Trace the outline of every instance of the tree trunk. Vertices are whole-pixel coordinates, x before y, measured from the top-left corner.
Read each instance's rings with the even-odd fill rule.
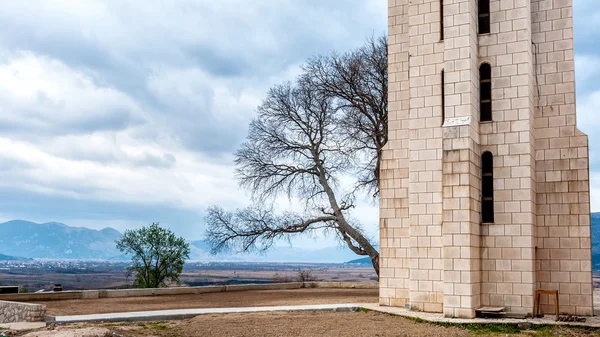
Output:
[[[330,186],[327,180],[324,167],[321,164],[317,151],[314,151],[315,162],[319,172],[319,181],[323,188],[328,198],[331,207],[337,220],[338,227],[337,229],[349,248],[358,255],[366,255],[370,257],[374,270],[379,278],[379,252],[373,247],[369,241],[362,233],[347,222],[341,208],[338,203],[333,190]],[[351,241],[354,240],[358,245],[358,247]]]

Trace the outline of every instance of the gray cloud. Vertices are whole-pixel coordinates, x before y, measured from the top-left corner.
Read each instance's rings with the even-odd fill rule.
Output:
[[[600,172],[600,150],[596,147],[600,142],[600,134],[596,131],[600,126],[600,92],[600,83],[596,80],[600,74],[600,46],[598,42],[600,38],[600,27],[597,23],[600,19],[600,9],[596,0],[573,0],[574,12],[575,49],[577,102],[578,122],[578,127],[589,135],[591,175],[592,180],[599,178],[594,172]],[[593,202],[592,209],[600,212],[600,205]],[[596,182],[592,181],[591,186],[598,186]],[[598,200],[592,196],[593,201]]]
[[[205,1],[180,1],[169,3],[146,2],[143,7],[136,3],[120,3],[85,1],[75,6],[34,2],[25,4],[11,3],[5,4],[0,19],[0,25],[7,28],[0,32],[1,43],[11,50],[26,50],[58,60],[78,71],[91,72],[99,83],[108,85],[137,101],[140,107],[155,114],[170,116],[169,132],[181,135],[182,144],[193,150],[232,152],[241,140],[239,129],[244,127],[254,110],[253,106],[236,107],[244,118],[232,127],[224,127],[212,105],[215,99],[212,82],[221,79],[232,90],[240,90],[239,81],[258,89],[254,94],[259,97],[275,82],[283,80],[277,76],[312,55],[329,52],[333,49],[344,50],[359,45],[369,34],[384,32],[386,24],[385,5],[377,1],[350,0],[344,3],[321,1],[230,1],[221,2]],[[165,66],[185,77],[188,71],[200,70],[206,75],[202,83],[190,82],[170,97],[164,97],[152,87],[156,72],[162,72]],[[195,123],[201,132],[193,132]],[[104,122],[98,119],[98,128]],[[179,84],[178,79],[169,79]],[[84,132],[87,125],[81,125]]]
[[[90,0],[65,3],[37,0],[33,1],[4,1],[0,13],[0,157],[0,194],[13,196],[0,202],[0,217],[49,221],[53,220],[125,227],[160,221],[195,237],[199,236],[202,210],[209,204],[218,203],[233,207],[247,204],[248,197],[233,180],[231,154],[245,138],[248,122],[270,86],[294,78],[303,60],[314,55],[346,50],[362,45],[366,37],[385,33],[387,25],[387,0],[288,0],[266,1],[260,0],[111,2]],[[599,16],[595,0],[575,0],[577,54],[580,124],[590,134],[593,145],[600,140],[592,131],[600,122],[595,112],[600,108],[600,88],[591,70],[599,69],[598,30],[593,20]],[[368,209],[360,217],[367,220],[373,210]]]

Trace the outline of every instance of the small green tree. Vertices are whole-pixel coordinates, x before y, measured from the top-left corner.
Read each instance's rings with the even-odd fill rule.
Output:
[[[153,223],[149,226],[134,230],[126,230],[121,239],[116,241],[117,248],[122,252],[132,256],[133,265],[130,267],[130,271],[135,275],[134,286],[141,288],[152,288],[165,287],[167,280],[176,283],[181,283],[179,277],[181,273],[186,259],[189,259],[190,249],[189,245],[182,237],[177,238],[173,232],[167,229],[160,227],[158,223]]]

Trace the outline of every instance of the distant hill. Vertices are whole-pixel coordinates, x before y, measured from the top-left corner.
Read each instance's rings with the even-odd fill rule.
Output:
[[[0,261],[24,261],[31,260],[33,259],[22,257],[16,256],[12,256],[1,254],[0,255]]]
[[[323,263],[334,262],[341,263],[357,257],[357,255],[345,247],[334,246],[316,249],[307,249],[285,246],[287,247],[276,247],[263,254],[259,254],[254,258],[260,261],[289,262],[312,262]]]
[[[40,224],[21,220],[14,220],[0,224],[0,250],[4,254],[0,254],[0,260],[21,260],[29,258],[66,259],[91,259],[128,260],[129,258],[118,251],[114,242],[121,237],[121,233],[114,229],[109,227],[99,230],[95,230],[82,227],[73,227],[60,223],[52,222]],[[368,257],[360,258],[345,247],[336,246],[317,249],[305,249],[294,247],[275,247],[271,250],[263,254],[219,254],[215,256],[210,254],[210,247],[204,240],[191,241],[191,260],[218,261],[295,262],[332,262],[371,265]],[[592,250],[593,268],[594,272],[600,272],[600,213],[592,213]]]
[[[306,249],[286,246],[280,247],[274,247],[265,253],[233,254],[223,253],[215,256],[210,254],[210,247],[208,243],[202,240],[191,242],[192,249],[191,258],[195,260],[240,261],[267,262],[304,262],[327,263],[341,263],[355,258],[358,256],[345,247],[334,246],[316,249]]]
[[[596,272],[600,272],[600,213],[592,213],[591,229],[592,237],[592,260],[593,270]]]
[[[368,257],[363,257],[365,258],[361,258],[345,262],[345,264],[354,264],[367,265],[371,265],[372,263],[370,258]]]
[[[110,227],[100,230],[95,230],[82,227],[73,227],[60,223],[52,222],[40,224],[22,220],[14,220],[0,224],[0,248],[5,255],[12,256],[26,256],[30,258],[63,259],[91,259],[126,260],[130,258],[116,249],[115,241],[121,237],[121,233]],[[190,260],[215,261],[297,262],[344,262],[358,257],[346,248],[336,246],[317,249],[304,249],[293,247],[276,247],[263,254],[240,254],[226,253],[215,255],[210,254],[210,245],[202,240],[190,242],[191,249]]]
[[[114,229],[108,227],[101,230],[95,230],[82,227],[71,227],[61,223],[52,222],[40,224],[21,220],[14,220],[0,224],[0,248],[4,254],[16,256],[26,256],[32,258],[67,259],[107,259],[121,254],[115,247],[115,241],[121,237],[121,233]]]

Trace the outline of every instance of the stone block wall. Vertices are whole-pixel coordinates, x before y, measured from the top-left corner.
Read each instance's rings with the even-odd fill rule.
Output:
[[[592,294],[588,139],[576,126],[572,15],[572,0],[490,0],[490,34],[478,34],[478,0],[389,0],[389,142],[384,150],[381,175],[380,233],[381,239],[380,304],[443,313],[453,317],[472,317],[479,306],[501,306],[512,312],[531,313],[535,289],[560,290],[560,312],[581,315],[593,314]],[[481,155],[486,152],[493,154],[494,223],[481,223]],[[491,66],[492,122],[479,121],[479,68],[484,62]],[[546,297],[542,297],[543,310],[551,310],[553,303]],[[444,39],[440,40],[442,8]],[[445,73],[442,92],[441,70]]]
[[[445,270],[444,275],[444,315],[450,317],[474,317],[476,309],[480,307],[481,301],[481,260],[480,256],[481,236],[479,209],[479,188],[481,179],[480,166],[480,154],[478,123],[470,116],[465,117],[448,118],[444,126],[443,145],[444,157],[443,172],[444,224],[443,222],[444,248],[443,253]]]
[[[410,285],[410,227],[408,194],[409,186],[409,98],[409,24],[408,20],[409,6],[409,0],[389,0],[388,23],[389,44],[388,57],[389,64],[388,115],[389,126],[388,141],[383,153],[382,168],[380,178],[380,304],[391,306],[404,306],[409,303]]]
[[[4,323],[27,322],[36,322],[43,321],[46,313],[46,305],[14,302],[4,301],[0,301],[0,324]]]
[[[591,248],[588,137],[577,129],[574,64],[573,13],[571,0],[531,0],[534,61],[534,76],[539,89],[535,102],[535,116],[537,201],[537,242],[536,275],[538,288],[560,290],[560,312],[582,315],[593,314]],[[547,296],[542,299],[545,311],[551,312],[553,305]]]
[[[533,63],[531,39],[531,5],[529,1],[507,0],[491,0],[490,5],[491,33],[479,36],[479,52],[480,64],[487,63],[492,67],[492,122],[480,123],[482,152],[489,151],[494,155],[494,195],[495,223],[482,225],[482,306],[504,306],[513,312],[531,312],[533,305],[533,293],[535,289],[535,250],[536,202],[535,145],[533,125],[534,111],[534,92]]]
[[[409,228],[410,305],[413,310],[436,312],[443,312],[443,276],[444,268],[442,254],[443,247],[442,224],[442,97],[442,71],[444,71],[444,42],[440,40],[440,0],[411,0],[409,6],[409,90],[410,95],[408,145],[410,149],[409,158],[409,185],[408,194],[410,227]]]

